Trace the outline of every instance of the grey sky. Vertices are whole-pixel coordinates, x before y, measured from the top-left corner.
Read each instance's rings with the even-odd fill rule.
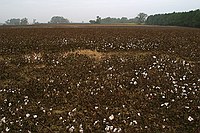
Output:
[[[101,16],[102,18],[110,16],[111,17],[126,17],[131,18],[135,17],[138,13],[143,12],[147,13],[148,15],[157,13],[161,13],[177,11],[187,11],[200,8],[200,0],[0,0],[0,23],[4,23],[7,19],[14,18],[20,18],[27,17],[31,23],[33,18],[37,19],[37,21],[41,22],[45,22],[49,21],[51,17],[56,15],[63,16],[74,22],[79,22],[83,21],[87,22],[91,19],[95,19],[97,15]]]

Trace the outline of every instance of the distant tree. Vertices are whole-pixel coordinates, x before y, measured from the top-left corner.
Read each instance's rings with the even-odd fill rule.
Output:
[[[33,19],[33,24],[41,24],[35,19]]]
[[[28,23],[28,19],[26,18],[22,18],[20,22],[21,25],[27,25]]]
[[[97,22],[95,20],[91,20],[89,21],[91,24],[95,24]]]
[[[147,14],[143,13],[139,13],[137,17],[136,16],[136,20],[137,20],[139,24],[144,23],[146,19],[148,16]]]
[[[61,16],[53,16],[50,21],[50,23],[57,24],[62,24],[69,23],[69,20]]]
[[[122,22],[120,23],[127,23],[128,22],[128,18],[126,17],[122,17],[120,21]]]
[[[101,17],[99,16],[97,16],[96,20],[96,24],[101,24]]]
[[[138,23],[139,19],[138,21],[138,17],[136,17],[128,20],[130,21],[128,22],[133,23]]]
[[[10,20],[9,19],[5,21],[5,24],[8,25],[10,24]]]
[[[97,24],[101,23],[102,24],[110,24],[123,23],[129,23],[129,19],[125,17],[119,18],[115,18],[107,17],[102,19],[99,17],[97,17],[96,21],[91,20],[90,23],[94,23],[95,22]]]
[[[100,16],[98,16],[97,15],[96,20],[90,20],[89,22],[92,24],[101,24],[102,22],[102,20]]]
[[[33,24],[36,24],[37,23],[35,18],[34,20],[33,18]]]
[[[5,23],[8,25],[20,25],[20,19],[12,18],[14,19],[8,19]]]

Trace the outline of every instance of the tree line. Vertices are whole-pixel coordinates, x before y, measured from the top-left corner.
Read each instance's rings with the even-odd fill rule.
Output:
[[[27,25],[28,23],[28,19],[26,18],[18,19],[20,18],[11,18],[13,19],[9,19],[4,23],[7,25]]]
[[[117,18],[105,17],[107,18],[102,18],[99,16],[97,16],[96,20],[90,20],[89,22],[92,24],[112,24],[127,23],[135,23],[140,24],[144,23],[147,17],[147,14],[143,13],[140,13],[136,16],[138,17],[128,19],[127,17]]]
[[[6,25],[28,25],[29,23],[27,18],[21,18],[23,19],[17,18],[11,18],[13,19],[9,19],[6,21],[5,22]],[[53,16],[48,23],[51,24],[63,24],[70,23],[68,19],[61,16]],[[33,24],[39,24],[39,22],[36,22],[36,19],[33,19]]]
[[[140,13],[134,18],[132,18],[128,19],[127,17],[115,18],[108,17],[104,18],[102,18],[99,16],[96,17],[96,20],[90,20],[89,22],[92,24],[111,24],[128,23],[145,24],[150,25],[154,25],[173,26],[180,26],[195,27],[199,27],[200,29],[200,10],[198,9],[199,10],[194,10],[187,12],[177,12],[161,14],[157,14],[148,16],[148,15],[144,13]],[[27,18],[21,18],[23,19],[15,18],[11,18],[13,19],[9,19],[4,23],[7,25],[28,25],[29,23]],[[61,16],[53,16],[48,23],[51,24],[66,24],[71,22],[68,19]],[[34,24],[38,24],[34,18],[33,23]]]
[[[92,24],[108,24],[125,23],[137,23],[139,24],[144,23],[147,17],[147,14],[143,13],[139,13],[137,16],[137,17],[129,19],[127,17],[117,18],[113,18],[109,17],[101,19],[101,17],[99,16],[97,16],[96,20],[90,20],[89,22]],[[28,25],[29,23],[27,18],[21,18],[23,19],[15,18],[11,18],[13,19],[9,19],[4,23],[7,25]],[[51,24],[66,24],[71,22],[66,18],[65,18],[62,16],[53,16],[48,23]],[[39,24],[39,22],[36,22],[36,19],[33,19],[33,24]]]
[[[151,15],[147,18],[146,23],[146,24],[151,25],[156,25],[173,26],[178,26],[195,27],[199,27],[200,29],[200,10],[198,10],[200,9],[196,10],[192,11],[194,10],[187,12],[177,12],[176,14],[176,12],[164,14],[159,14]]]

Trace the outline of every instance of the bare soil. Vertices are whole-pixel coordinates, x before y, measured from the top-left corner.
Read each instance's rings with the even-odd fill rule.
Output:
[[[141,132],[175,133],[179,132],[186,133],[200,133],[200,37],[200,29],[173,27],[124,26],[90,26],[86,25],[82,26],[72,25],[67,27],[47,25],[41,25],[37,27],[0,27],[0,131],[5,132],[39,132],[43,133],[50,132],[120,132],[124,133]]]

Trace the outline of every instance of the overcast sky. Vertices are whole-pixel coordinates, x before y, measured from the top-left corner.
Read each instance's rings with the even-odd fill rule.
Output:
[[[7,19],[14,18],[19,18],[28,17],[30,24],[34,18],[39,22],[48,22],[52,16],[62,16],[68,19],[73,22],[83,22],[81,21],[87,22],[91,19],[95,19],[97,15],[101,16],[102,18],[110,16],[111,17],[126,17],[131,18],[135,17],[138,13],[143,12],[149,15],[153,14],[170,12],[187,11],[200,8],[200,0],[0,0],[0,23],[4,23]]]

